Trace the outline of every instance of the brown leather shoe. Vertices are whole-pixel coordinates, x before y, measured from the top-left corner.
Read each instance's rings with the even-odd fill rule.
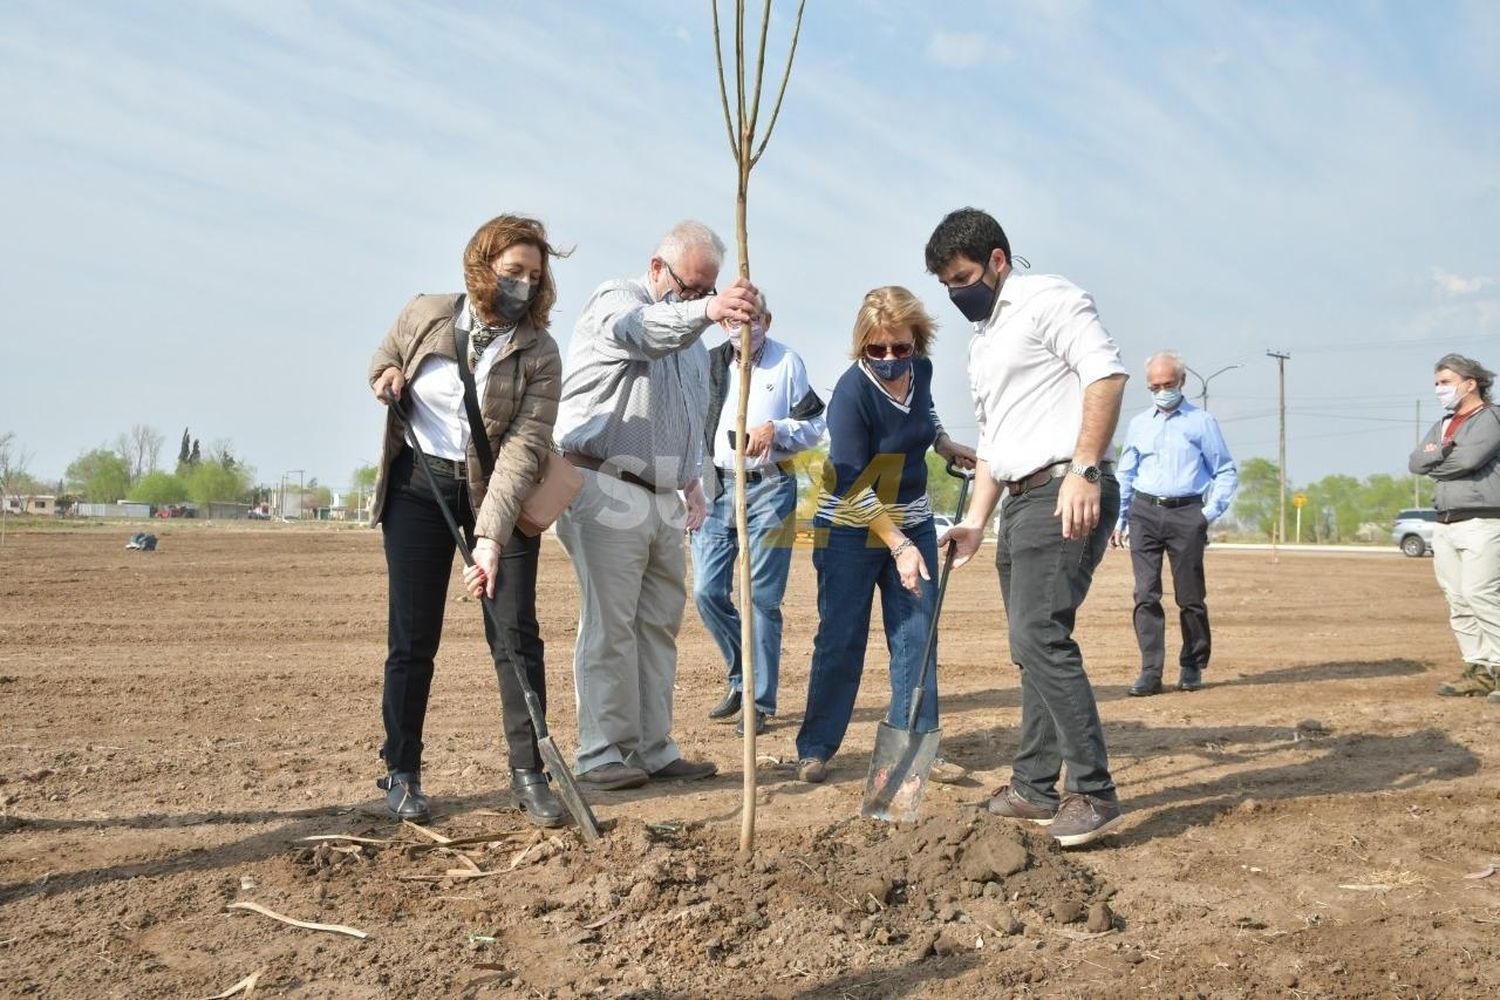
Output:
[[[621,762],[609,762],[590,769],[577,776],[580,783],[598,790],[619,790],[639,787],[647,783],[650,776],[642,769],[628,766]]]
[[[717,773],[717,765],[709,761],[690,761],[685,758],[679,758],[649,774],[652,780],[698,780],[710,777]]]
[[[1049,832],[1059,845],[1066,848],[1086,845],[1110,833],[1122,820],[1122,810],[1118,801],[1104,799],[1084,794],[1074,794],[1064,798],[1050,827]]]
[[[986,804],[986,810],[995,815],[1007,818],[1029,821],[1044,826],[1051,825],[1057,812],[1057,807],[1037,805],[1022,797],[1006,784]]]

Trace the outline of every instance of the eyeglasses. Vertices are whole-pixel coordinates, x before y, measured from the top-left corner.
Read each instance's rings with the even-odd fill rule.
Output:
[[[874,360],[879,360],[889,357],[900,359],[908,358],[913,354],[915,347],[913,342],[903,342],[889,345],[875,344],[867,344],[864,352],[867,358]]]
[[[687,301],[694,301],[704,298],[713,296],[717,294],[716,289],[711,287],[706,290],[699,289],[686,285],[667,261],[662,259],[663,265],[678,287],[680,296]]]

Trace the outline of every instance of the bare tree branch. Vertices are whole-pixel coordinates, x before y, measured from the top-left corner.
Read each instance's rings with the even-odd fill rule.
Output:
[[[764,153],[778,118],[780,109],[790,75],[800,33],[800,27],[806,0],[799,0],[799,4],[786,66],[771,118],[758,150],[751,159],[750,164],[753,167]]]
[[[713,14],[713,32],[718,79],[722,108],[731,151],[737,165],[740,165],[740,149],[736,138],[737,126],[732,119],[729,106],[723,62],[719,20],[717,6],[718,0],[710,0]]]
[[[751,102],[751,115],[747,129],[749,141],[753,143],[759,114],[765,61],[765,54],[770,22],[772,0],[765,0],[756,65],[755,85]]]
[[[735,45],[737,94],[739,133],[738,139],[741,147],[745,146],[746,98],[744,80],[744,15],[745,11],[744,0],[736,0],[736,32]],[[742,163],[742,179],[745,168]]]

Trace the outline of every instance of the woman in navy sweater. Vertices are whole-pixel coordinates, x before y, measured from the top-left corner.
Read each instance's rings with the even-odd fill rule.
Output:
[[[903,287],[889,286],[868,292],[856,318],[851,365],[838,382],[827,409],[829,457],[815,523],[820,539],[812,557],[818,580],[819,627],[813,655],[806,710],[797,739],[801,780],[822,782],[850,721],[863,670],[874,591],[880,592],[893,691],[887,720],[904,729],[935,605],[936,534],[927,489],[926,451],[932,446],[946,458],[972,466],[973,452],[951,441],[938,423],[931,395],[932,363],[928,356],[935,325],[914,295]],[[928,673],[918,731],[937,728],[936,664]]]

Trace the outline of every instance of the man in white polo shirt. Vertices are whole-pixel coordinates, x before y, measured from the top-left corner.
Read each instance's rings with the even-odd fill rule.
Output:
[[[955,566],[962,566],[979,548],[986,525],[1004,494],[997,559],[1012,659],[1021,670],[1021,731],[1011,779],[987,804],[991,813],[1044,824],[1062,847],[1091,843],[1118,825],[1121,815],[1094,696],[1072,628],[1113,529],[1119,505],[1119,487],[1106,456],[1117,423],[1127,372],[1087,293],[1060,276],[1013,274],[1010,244],[1000,224],[985,212],[966,207],[946,215],[926,245],[926,267],[945,285],[954,304],[974,326],[968,369],[980,429],[974,501],[964,521],[939,540],[955,542]],[[1066,763],[1066,795],[1060,797],[1056,785]]]
[[[736,482],[734,432],[739,394],[739,324],[724,325],[730,340],[709,352],[710,400],[705,427],[703,490],[708,502],[707,517],[692,538],[695,602],[701,618],[721,651],[728,669],[728,690],[709,718],[728,721],[744,708],[739,733],[751,712],[742,703],[741,616],[732,599],[734,568],[739,549],[735,518],[735,492],[741,488],[746,492],[755,630],[755,684],[753,716],[758,733],[764,731],[766,717],[775,715],[782,633],[781,605],[789,572],[794,538],[797,485],[791,457],[815,445],[825,433],[824,403],[811,388],[803,360],[781,342],[766,336],[772,318],[762,299],[762,313],[752,324],[752,374],[747,415],[746,474],[743,483]]]

